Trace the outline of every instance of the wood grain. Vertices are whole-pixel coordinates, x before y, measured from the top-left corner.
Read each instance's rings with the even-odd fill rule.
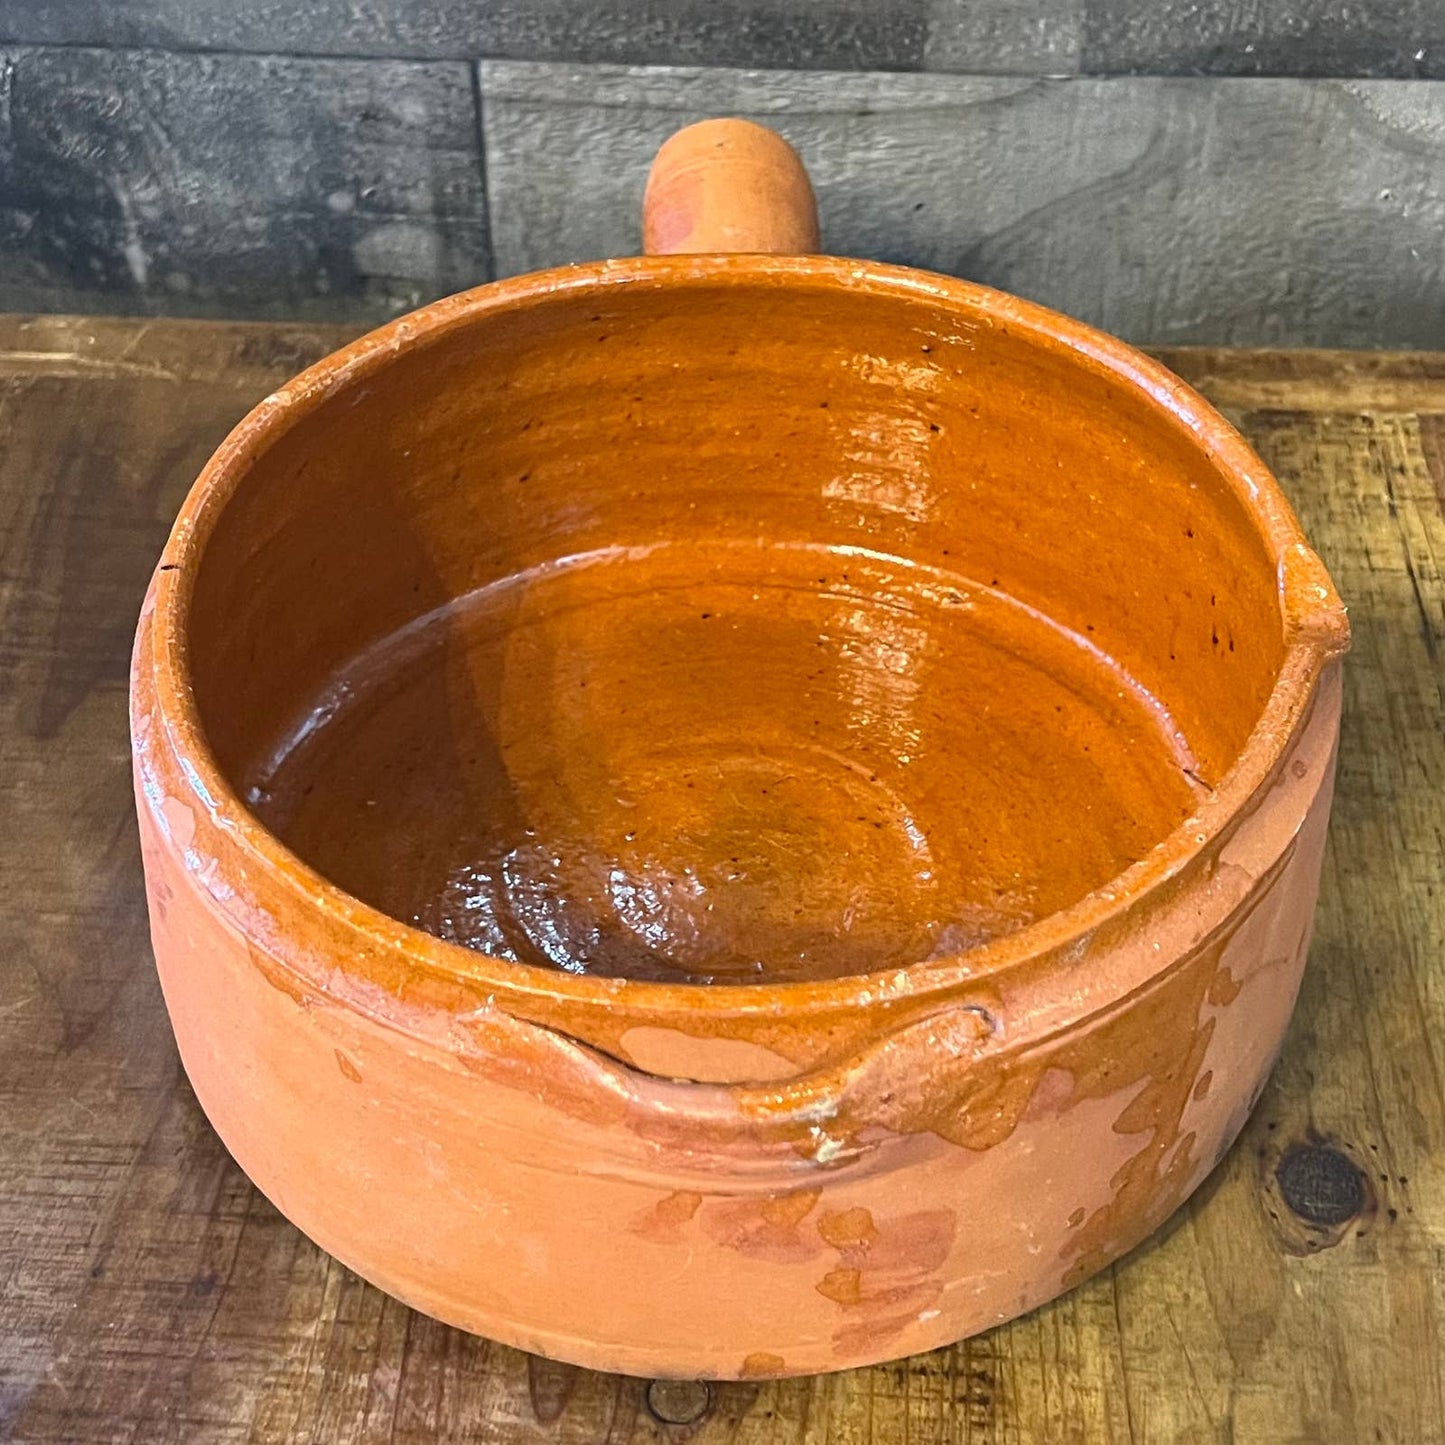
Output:
[[[926,10],[941,10],[945,24],[972,0],[892,0],[885,8],[866,0],[488,0],[314,0],[308,4],[236,4],[226,0],[11,0],[0,11],[0,40],[83,45],[401,58],[467,58],[484,55],[550,60],[696,63],[828,68],[916,69],[924,55]],[[1024,15],[995,15],[994,51],[980,50],[973,63],[985,65],[998,53],[1013,54],[1038,26]],[[999,0],[984,7],[999,12]],[[1083,0],[1061,0],[1076,8]]]
[[[0,44],[0,308],[377,321],[432,297],[488,279],[500,274],[639,250],[638,214],[647,167],[661,140],[690,119],[740,113],[775,123],[801,150],[819,189],[827,248],[971,277],[1027,295],[1142,343],[1445,347],[1445,85],[1429,80],[1397,82],[1077,76],[1085,0],[900,0],[883,12],[858,0],[751,0],[726,14],[707,0],[593,6],[571,0],[517,0],[477,7],[458,0],[329,0],[321,6],[26,1],[0,5],[0,32],[97,39],[138,48]],[[210,48],[322,44],[456,59],[234,53]],[[564,63],[577,59],[840,68],[740,69]],[[1377,33],[1435,56],[1426,30],[1380,22]],[[1129,22],[1159,38],[1150,7]],[[469,62],[476,52],[547,58]],[[892,66],[972,73],[897,73]]]
[[[1239,1145],[1158,1238],[1061,1300],[993,1333],[928,1356],[849,1375],[676,1393],[533,1359],[428,1321],[364,1284],[305,1240],[248,1184],[201,1117],[178,1065],[149,958],[131,812],[125,728],[125,671],[133,617],[169,519],[205,454],[252,400],[345,335],[334,327],[0,319],[0,955],[0,1439],[19,1442],[504,1442],[707,1442],[861,1445],[865,1442],[1236,1442],[1247,1444],[1445,1441],[1445,969],[1445,502],[1445,356],[1169,352],[1166,360],[1228,405],[1289,489],[1350,604],[1355,628],[1337,803],[1314,949],[1297,1017],[1278,1070]]]
[[[20,47],[0,50],[0,308],[233,314],[381,320],[428,299],[490,278],[490,257],[471,67],[462,62],[411,62]]]
[[[853,0],[496,0],[314,0],[308,5],[241,4],[218,0],[10,0],[0,11],[0,41],[307,54],[453,58],[480,56],[548,60],[760,66],[794,68],[961,71],[978,74],[1063,72],[1371,77],[1445,76],[1445,14],[1434,0],[1156,0],[892,0],[886,5]]]
[[[1331,0],[1112,0],[1091,0],[1087,7],[1082,65],[1086,71],[1113,73],[1394,77],[1445,76],[1445,12],[1435,0],[1358,0],[1347,5]]]
[[[1321,83],[1288,80],[1008,79],[975,76],[790,74],[484,62],[480,68],[487,173],[498,275],[638,251],[638,200],[652,155],[670,132],[706,115],[739,114],[775,126],[800,151],[818,193],[825,250],[921,267],[1000,286],[1142,343],[1445,348],[1445,317],[1438,300],[1445,281],[1445,86],[1437,84]]]

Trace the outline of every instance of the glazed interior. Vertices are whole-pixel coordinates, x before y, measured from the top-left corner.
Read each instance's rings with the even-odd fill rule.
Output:
[[[690,982],[790,981],[862,973],[959,953],[1075,903],[1160,844],[1228,770],[1260,716],[1286,652],[1276,555],[1232,481],[1169,411],[1102,366],[1027,328],[925,293],[865,291],[834,275],[791,280],[736,275],[553,290],[477,314],[352,375],[253,458],[217,517],[195,578],[187,651],[200,720],[222,771],[266,825],[329,880],[397,918],[498,957],[574,971]]]

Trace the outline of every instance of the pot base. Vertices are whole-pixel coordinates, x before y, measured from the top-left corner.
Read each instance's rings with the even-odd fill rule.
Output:
[[[391,915],[489,955],[579,972],[691,982],[758,983],[866,973],[959,953],[1069,905],[1128,866],[1188,814],[1195,763],[1160,703],[1101,650],[985,581],[851,548],[713,541],[600,550],[512,576],[434,611],[355,658],[290,728],[252,779],[247,796],[264,821],[320,872]]]

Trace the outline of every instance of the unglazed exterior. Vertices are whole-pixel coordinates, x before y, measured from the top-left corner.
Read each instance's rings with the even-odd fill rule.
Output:
[[[261,404],[219,449],[187,500],[146,599],[134,653],[132,723],[140,825],[158,969],[184,1063],[204,1110],[253,1181],[306,1233],[362,1275],[421,1310],[494,1339],[588,1366],[652,1376],[760,1377],[838,1369],[933,1348],[1009,1319],[1080,1281],[1146,1238],[1197,1185],[1243,1126],[1282,1041],[1305,961],[1332,786],[1345,613],[1271,477],[1232,428],[1177,379],[1126,346],[1039,307],[955,280],[827,257],[689,254],[597,263],[481,287],[399,320],[320,363]],[[706,184],[662,175],[649,195],[652,244],[696,251],[714,222]],[[785,234],[806,240],[811,195],[759,186],[760,208],[803,207]],[[762,224],[728,232],[728,244],[780,244]],[[679,172],[708,174],[682,146]]]

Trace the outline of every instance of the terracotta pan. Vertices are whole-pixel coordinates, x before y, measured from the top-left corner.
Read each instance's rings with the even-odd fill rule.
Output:
[[[147,597],[134,652],[132,719],[137,795],[157,964],[185,1067],[208,1117],[257,1186],[321,1247],[415,1308],[509,1344],[607,1371],[724,1378],[827,1371],[930,1349],[1007,1320],[1091,1275],[1154,1231],[1227,1150],[1263,1087],[1288,1022],[1307,948],[1332,785],[1347,627],[1342,606],[1272,477],[1231,426],[1173,375],[1127,346],[1036,305],[951,278],[804,253],[817,247],[813,197],[796,156],[770,131],[717,121],[675,136],[653,169],[645,227],[650,255],[519,277],[442,300],[360,339],[266,398],[223,443],[187,498]]]

